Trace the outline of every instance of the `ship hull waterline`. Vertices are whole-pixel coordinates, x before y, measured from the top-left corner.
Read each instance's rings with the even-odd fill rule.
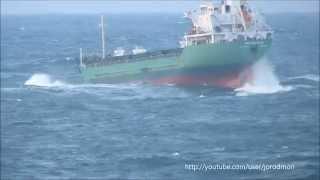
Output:
[[[141,82],[150,83],[160,85],[165,84],[200,86],[206,85],[232,89],[240,87],[252,79],[252,65],[265,55],[266,51],[271,47],[271,40],[256,40],[252,41],[232,42],[225,43],[209,44],[190,46],[183,49],[179,55],[167,57],[148,58],[140,61],[129,61],[105,65],[97,64],[88,66],[80,69],[86,82],[99,83],[108,83]]]

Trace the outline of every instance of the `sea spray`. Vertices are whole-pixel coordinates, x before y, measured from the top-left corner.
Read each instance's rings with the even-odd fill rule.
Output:
[[[253,77],[251,81],[243,85],[245,86],[235,89],[236,93],[237,91],[237,96],[245,96],[249,94],[270,94],[284,91],[288,91],[292,89],[291,87],[287,86],[282,86],[276,75],[272,66],[268,61],[267,59],[262,59],[253,65],[252,69],[253,73]]]

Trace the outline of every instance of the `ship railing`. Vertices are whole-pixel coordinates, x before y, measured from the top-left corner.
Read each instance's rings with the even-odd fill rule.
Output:
[[[122,56],[115,56],[107,55],[104,59],[97,55],[88,56],[84,56],[83,59],[83,63],[87,66],[96,66],[107,65],[124,63],[131,62],[135,62],[153,59],[166,58],[166,57],[179,56],[182,52],[182,48],[178,48],[174,49],[164,50],[149,52],[144,53],[133,55],[135,54],[131,54]]]
[[[210,32],[208,33],[203,33],[191,34],[187,34],[186,37],[189,38],[194,38],[206,36],[210,36],[213,34]]]
[[[214,39],[215,40],[214,43],[222,42],[226,42],[248,40],[254,40],[252,39],[261,40],[271,38],[271,35],[274,33],[270,30],[266,30],[268,29],[264,30],[256,31],[238,32],[225,32],[213,33]]]

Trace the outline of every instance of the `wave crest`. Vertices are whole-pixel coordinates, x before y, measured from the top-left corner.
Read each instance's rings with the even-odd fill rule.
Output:
[[[300,79],[304,79],[312,81],[319,82],[320,78],[319,75],[311,74],[307,74],[305,75],[297,76],[289,78],[287,79],[291,80]]]
[[[31,86],[48,87],[55,87],[64,86],[65,84],[64,82],[56,80],[53,80],[49,75],[40,73],[35,73],[37,74],[33,74],[24,84],[24,85]]]
[[[45,89],[62,90],[58,92],[62,92],[70,94],[86,94],[95,95],[103,99],[104,98],[116,100],[143,99],[150,98],[184,98],[189,96],[184,91],[169,85],[164,87],[150,86],[139,83],[110,84],[72,84],[57,80],[51,77],[50,75],[37,73],[32,75],[23,85],[36,87]]]

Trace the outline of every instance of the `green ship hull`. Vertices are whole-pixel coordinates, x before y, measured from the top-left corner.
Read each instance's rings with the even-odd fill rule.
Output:
[[[102,83],[140,82],[148,82],[158,84],[196,85],[210,85],[231,88],[235,88],[241,86],[252,77],[250,68],[252,64],[259,60],[271,46],[271,39],[265,39],[263,40],[252,40],[228,42],[223,42],[208,44],[191,45],[182,49],[175,49],[134,55],[130,55],[119,57],[111,57],[103,59],[99,58],[84,58],[84,64],[80,69],[85,81],[89,82]]]

